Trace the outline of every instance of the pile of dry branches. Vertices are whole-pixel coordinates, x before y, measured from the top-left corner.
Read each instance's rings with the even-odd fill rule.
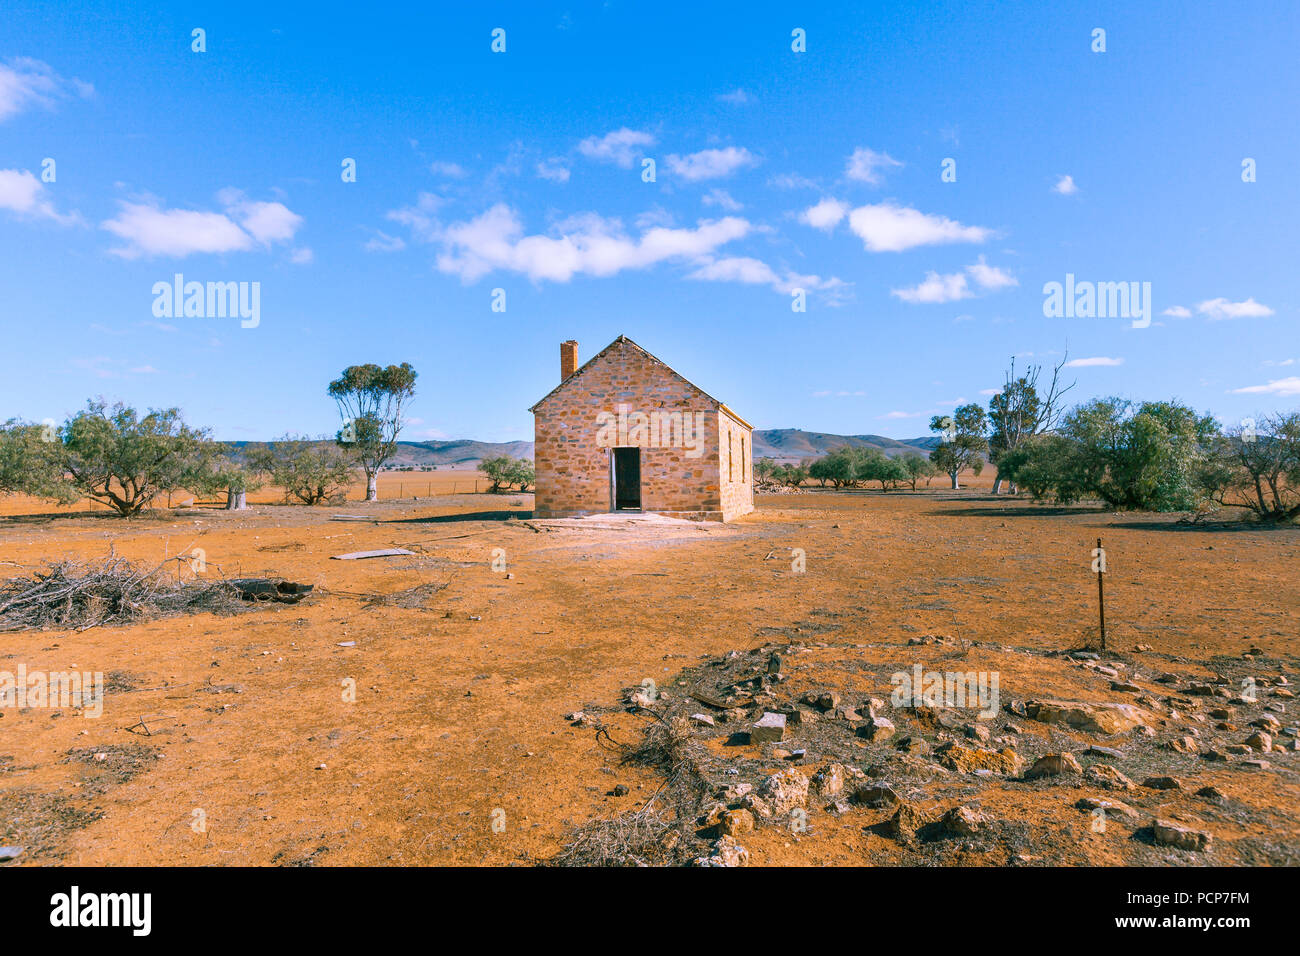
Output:
[[[82,631],[101,625],[115,625],[187,613],[233,611],[246,607],[236,586],[224,581],[182,583],[163,572],[164,565],[140,567],[112,554],[98,563],[62,561],[35,575],[11,578],[0,584],[0,631],[58,628]]]

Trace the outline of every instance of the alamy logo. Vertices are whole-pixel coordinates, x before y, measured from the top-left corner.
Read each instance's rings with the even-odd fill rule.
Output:
[[[630,411],[627,404],[618,404],[616,412],[602,411],[597,414],[597,447],[631,446],[649,448],[683,448],[687,458],[699,458],[703,453],[705,422],[705,412],[673,411],[657,409],[650,412]]]
[[[998,713],[999,685],[999,672],[945,672],[924,670],[920,664],[915,664],[911,672],[897,672],[890,676],[894,689],[890,697],[894,707],[967,708],[978,708],[980,716],[991,719]]]
[[[256,328],[260,323],[260,281],[240,281],[212,282],[185,281],[183,274],[176,273],[172,282],[158,281],[151,287],[154,298],[152,313],[157,318],[229,318],[240,317],[242,328]]]
[[[1106,282],[1076,281],[1074,274],[1067,273],[1065,283],[1049,282],[1043,286],[1044,301],[1042,314],[1049,318],[1132,318],[1132,328],[1147,328],[1151,321],[1151,282]]]
[[[0,708],[82,708],[84,718],[99,718],[103,712],[103,688],[104,680],[102,672],[60,672],[28,671],[25,664],[20,663],[16,673],[0,669]]]
[[[131,927],[134,936],[148,936],[151,931],[151,893],[82,893],[77,885],[73,885],[68,893],[56,893],[51,898],[50,925],[56,927]]]

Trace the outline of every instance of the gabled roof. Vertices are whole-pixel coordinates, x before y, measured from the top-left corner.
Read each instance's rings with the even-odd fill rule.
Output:
[[[527,410],[533,412],[552,396],[579,377],[590,367],[616,346],[625,345],[635,349],[672,376],[695,389],[717,407],[727,412],[731,417],[752,430],[751,426],[723,403],[709,394],[630,339],[621,335],[580,367],[570,376],[556,386]]]

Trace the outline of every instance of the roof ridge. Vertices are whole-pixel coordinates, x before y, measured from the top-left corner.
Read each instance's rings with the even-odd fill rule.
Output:
[[[630,345],[675,376],[698,391],[702,395],[719,407],[726,407],[724,403],[710,394],[643,347],[624,334],[620,334],[614,340],[575,370],[570,376],[559,383],[527,410],[535,413],[537,408],[559,390],[572,381],[616,345],[623,343]],[[735,413],[731,412],[733,417],[740,418]]]

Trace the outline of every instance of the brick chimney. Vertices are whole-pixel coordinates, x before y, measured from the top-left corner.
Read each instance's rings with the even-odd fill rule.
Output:
[[[576,372],[578,365],[578,344],[576,340],[568,340],[561,343],[560,347],[561,365],[561,382],[565,381]]]

